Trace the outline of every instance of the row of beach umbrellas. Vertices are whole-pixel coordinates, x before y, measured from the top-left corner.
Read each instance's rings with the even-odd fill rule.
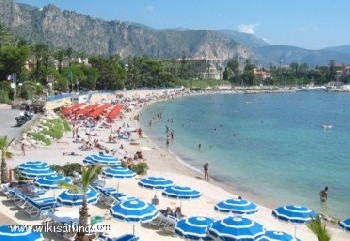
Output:
[[[203,217],[192,217],[179,221],[176,227],[176,233],[185,238],[189,238],[195,234],[193,233],[206,227],[206,233],[209,233],[211,237],[215,237],[224,240],[237,240],[237,235],[249,235],[242,229],[238,229],[237,234],[233,232],[232,228],[242,226],[251,228],[249,232],[254,232],[254,240],[299,240],[290,235],[282,232],[274,231],[260,231],[264,230],[261,225],[249,219],[241,217],[231,216],[215,222],[211,218]],[[111,208],[111,213],[113,217],[131,222],[147,222],[157,217],[159,213],[157,209],[152,205],[137,199],[122,202],[116,205]],[[139,181],[139,185],[143,187],[158,190],[164,189],[162,194],[167,197],[181,199],[186,199],[199,198],[201,193],[191,188],[187,187],[177,186],[170,180],[159,177],[148,177]],[[293,206],[291,205],[278,208],[271,213],[277,219],[295,224],[301,224],[311,221],[316,215],[315,211],[299,206]],[[246,200],[232,198],[217,203],[214,208],[219,211],[234,214],[252,214],[258,211],[257,205]],[[40,177],[35,180],[36,185],[48,188],[57,188],[59,182],[66,182],[70,183],[71,179],[55,174]],[[103,175],[118,179],[133,178],[136,174],[126,168],[119,166],[113,166],[103,170]],[[64,191],[56,199],[64,205],[81,205],[82,195]],[[21,173],[33,170],[48,170],[49,166],[45,163],[41,162],[31,162],[22,164],[18,167]],[[88,192],[88,203],[94,203],[97,201],[99,193],[91,186]],[[341,226],[345,229],[350,230],[350,219],[341,222]],[[196,240],[205,240],[202,236]],[[201,228],[193,228],[198,225]]]

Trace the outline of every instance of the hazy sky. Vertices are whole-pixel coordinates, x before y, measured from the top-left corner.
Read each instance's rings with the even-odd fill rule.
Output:
[[[86,15],[90,15],[108,20],[118,20],[138,22],[157,29],[172,28],[203,29],[219,30],[226,29],[237,30],[243,32],[252,33],[272,44],[292,45],[312,49],[317,49],[330,46],[345,45],[350,45],[350,0],[147,0],[22,0],[17,1],[35,6],[42,7],[50,3],[55,5],[63,10],[71,10]]]

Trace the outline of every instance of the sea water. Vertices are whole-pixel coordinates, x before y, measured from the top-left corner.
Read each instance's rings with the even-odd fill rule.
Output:
[[[350,94],[344,93],[310,91],[306,92],[263,94],[221,94],[186,97],[166,102],[157,103],[147,108],[142,112],[141,123],[147,135],[160,146],[168,149],[193,168],[203,171],[204,162],[209,162],[209,172],[211,177],[231,187],[238,194],[271,208],[283,205],[292,204],[302,205],[339,218],[346,218],[350,216]],[[325,186],[329,186],[329,200],[325,203],[321,203],[319,199],[319,193]],[[166,126],[174,132],[174,139],[167,148],[166,144]],[[321,125],[333,125],[332,129],[322,129]],[[162,119],[154,118],[158,113],[162,113]],[[197,147],[201,143],[201,150]],[[152,120],[151,127],[148,123]]]

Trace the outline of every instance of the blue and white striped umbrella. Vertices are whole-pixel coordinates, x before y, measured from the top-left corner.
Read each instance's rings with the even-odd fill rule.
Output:
[[[22,230],[18,230],[14,231],[11,230],[10,226],[0,226],[0,240],[3,241],[43,241],[44,239],[41,233],[32,231],[27,231],[25,226],[24,226],[19,225],[15,227],[22,228],[24,229]]]
[[[253,214],[259,210],[257,209],[259,209],[257,205],[253,203],[248,201],[249,200],[232,198],[220,202],[215,205],[214,209],[223,212],[230,212],[236,214]]]
[[[41,177],[35,180],[34,184],[38,185],[37,186],[49,189],[55,189],[59,188],[59,184],[62,183],[72,183],[73,181],[72,179],[64,176],[63,175],[55,174],[56,175],[52,175]]]
[[[34,178],[46,176],[55,174],[56,172],[50,168],[50,166],[45,163],[41,162],[42,163],[36,162],[28,162],[18,166],[19,170],[21,175],[24,176],[28,178]]]
[[[119,166],[114,166],[106,169],[101,173],[107,177],[118,179],[117,188],[117,192],[119,192],[119,179],[130,179],[135,177],[136,175],[137,174],[130,170],[130,169]]]
[[[59,194],[57,198],[57,201],[67,206],[75,206],[82,205],[82,201],[83,195],[79,193],[73,193],[72,191],[66,190]],[[89,204],[93,204],[97,202],[99,197],[99,194],[94,188],[90,187],[89,188],[86,195],[87,195],[87,201]]]
[[[146,188],[155,189],[159,190],[160,189],[164,189],[171,186],[174,186],[174,184],[171,180],[160,177],[148,177],[143,179],[138,182],[139,185]]]
[[[284,232],[276,231],[266,231],[264,235],[256,240],[259,241],[301,241],[301,240],[296,238],[291,235]]]
[[[209,234],[219,240],[228,241],[236,241],[238,240],[253,241],[264,234],[264,229],[262,225],[251,220],[247,218],[239,217],[227,217],[227,218],[214,222],[209,228]]]
[[[344,230],[349,231],[350,231],[350,218],[348,219],[346,219],[340,222],[339,224]]]
[[[183,186],[172,186],[165,188],[162,193],[162,195],[172,198],[185,199],[193,199],[198,198],[202,195],[200,192],[189,187]]]
[[[115,205],[110,209],[111,215],[115,218],[129,222],[134,224],[135,223],[142,222],[144,223],[149,222],[156,218],[159,214],[159,212],[154,205],[145,202],[139,199],[132,199],[134,200],[130,200],[119,203]],[[133,226],[133,234],[135,234],[134,225]]]
[[[278,219],[283,221],[290,222],[296,224],[302,224],[310,221],[317,216],[316,212],[305,207],[294,205],[289,205],[287,206],[283,206],[276,209],[272,211],[272,215]]]
[[[178,221],[175,228],[175,233],[179,235],[179,236],[188,240],[212,240],[211,238],[207,236],[207,231],[209,227],[214,221],[212,218],[204,217],[189,217],[189,218]]]
[[[121,165],[121,161],[116,157],[108,154],[93,154],[84,158],[83,161],[84,163],[98,165]]]
[[[18,169],[21,170],[32,169],[30,168],[39,169],[43,169],[49,167],[49,166],[46,162],[40,161],[28,161],[28,162],[18,165]]]
[[[130,170],[130,169],[119,166],[113,166],[115,167],[110,167],[106,169],[102,172],[102,174],[108,177],[110,177],[118,179],[127,179],[134,178],[136,175],[137,174]]]

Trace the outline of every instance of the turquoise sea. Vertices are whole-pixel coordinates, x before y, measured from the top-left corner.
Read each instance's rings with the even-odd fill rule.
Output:
[[[306,92],[267,94],[224,94],[195,96],[176,99],[172,101],[153,104],[142,112],[141,123],[146,134],[158,145],[166,148],[166,124],[174,133],[174,140],[167,149],[176,154],[180,160],[201,171],[205,162],[209,161],[209,172],[211,177],[229,186],[232,190],[246,198],[271,208],[288,204],[299,204],[341,218],[350,218],[350,94],[327,92],[310,91]],[[325,186],[329,186],[329,200],[325,203],[320,203],[318,194]],[[152,127],[148,124],[151,119],[162,111],[162,119],[152,119]],[[321,129],[322,124],[333,124],[333,129]],[[197,150],[200,142],[202,146],[201,150]]]

